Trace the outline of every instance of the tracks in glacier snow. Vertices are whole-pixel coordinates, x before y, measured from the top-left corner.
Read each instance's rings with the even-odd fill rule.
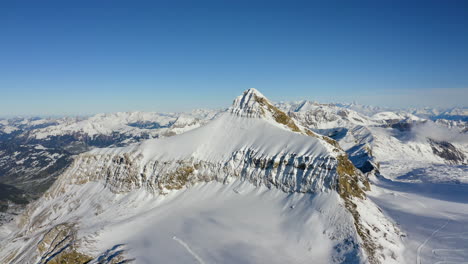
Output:
[[[426,238],[426,240],[422,243],[420,245],[417,250],[417,258],[416,263],[418,264],[422,264],[421,257],[421,252],[427,242],[431,239],[441,230],[447,226],[447,225],[450,221],[450,219],[449,219],[442,225],[438,228],[433,231],[430,236]]]
[[[436,258],[441,260],[434,264],[455,264],[453,263],[462,264],[468,264],[468,232],[464,232],[462,233],[455,233],[442,235],[438,235],[437,238],[442,239],[454,239],[458,240],[457,248],[437,248],[432,250],[432,255]]]
[[[175,236],[173,236],[173,240],[174,240],[184,247],[187,251],[190,254],[194,257],[197,262],[201,264],[205,264],[205,262],[191,249],[189,245],[179,238]]]

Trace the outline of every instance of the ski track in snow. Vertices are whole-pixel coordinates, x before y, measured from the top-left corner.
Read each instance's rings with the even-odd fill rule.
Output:
[[[198,263],[203,264],[205,264],[205,262],[191,249],[189,245],[182,240],[175,236],[173,236],[173,240],[175,240],[176,241],[186,249],[188,253],[192,255]]]
[[[466,262],[466,248],[436,248],[432,250],[432,254],[438,258],[443,258],[443,260],[441,261],[436,262],[435,264],[449,264],[453,263],[462,264],[468,264],[467,260]],[[464,233],[458,234],[454,234],[438,236],[438,238],[468,240],[468,233],[466,232]],[[450,256],[450,260],[448,262],[447,260],[447,256]],[[461,243],[462,246],[467,244]],[[457,255],[461,255],[462,256],[457,256]]]
[[[443,225],[433,231],[429,237],[418,247],[417,252],[417,259],[416,263],[418,264],[422,264],[421,257],[420,255],[422,250],[427,242],[437,234],[437,232],[438,232],[447,226],[447,225],[450,221],[451,220],[447,220]]]

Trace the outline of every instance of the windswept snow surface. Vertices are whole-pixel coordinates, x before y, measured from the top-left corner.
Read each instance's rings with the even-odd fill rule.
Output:
[[[93,208],[89,208],[90,218],[83,217],[81,228],[83,234],[102,228],[94,238],[97,243],[91,245],[98,253],[124,240],[130,249],[127,254],[141,263],[297,263],[308,263],[313,255],[314,263],[332,263],[336,241],[330,240],[329,236],[337,231],[352,234],[349,216],[340,208],[339,197],[336,193],[310,194],[288,194],[278,190],[271,190],[264,187],[256,187],[246,182],[235,181],[229,184],[211,183],[202,183],[187,189],[171,193],[166,197],[154,198],[152,195],[133,197],[113,205],[96,218],[92,216]],[[124,207],[131,211],[125,215],[121,214]]]
[[[339,251],[348,245],[342,242],[356,238],[352,217],[345,208],[337,192],[326,192],[315,194],[305,193],[286,193],[276,189],[255,186],[245,181],[235,180],[224,184],[216,182],[202,183],[164,195],[156,195],[142,191],[117,195],[111,192],[100,183],[90,182],[80,186],[71,186],[66,196],[70,212],[65,214],[50,208],[47,210],[52,213],[49,224],[79,222],[77,239],[81,241],[79,250],[92,255],[98,255],[117,245],[125,244],[125,255],[127,259],[135,259],[137,263],[149,264],[158,263],[308,263],[339,263],[342,256]],[[28,244],[22,240],[16,240],[8,244],[0,243],[4,254],[20,245],[25,249],[34,249],[35,244]],[[42,214],[44,209],[52,206],[56,208],[58,204],[43,202],[32,215]],[[35,228],[36,233],[49,229],[48,225]],[[357,263],[359,259],[347,258],[352,263]],[[358,253],[352,250],[351,255]]]

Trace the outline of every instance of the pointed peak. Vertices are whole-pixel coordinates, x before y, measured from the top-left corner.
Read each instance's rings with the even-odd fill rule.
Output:
[[[234,114],[246,117],[260,117],[264,115],[263,102],[267,102],[267,103],[271,104],[266,97],[254,88],[251,88],[245,91],[244,91],[242,95],[238,96],[234,101],[232,106],[230,110]]]
[[[302,131],[288,115],[279,109],[275,106],[262,94],[254,88],[249,88],[251,89],[246,90],[243,94],[235,99],[231,108],[230,109],[231,113],[239,116],[253,118],[262,118],[270,121],[286,129],[290,130],[294,132],[307,133]]]
[[[254,95],[258,97],[262,97],[265,98],[265,96],[256,89],[254,88],[250,88],[245,91],[244,90],[243,96],[246,96],[254,94]]]
[[[319,105],[318,103],[314,101],[304,100],[304,102],[303,100],[295,110],[294,108],[294,112],[305,112],[309,110],[313,110],[320,106]]]

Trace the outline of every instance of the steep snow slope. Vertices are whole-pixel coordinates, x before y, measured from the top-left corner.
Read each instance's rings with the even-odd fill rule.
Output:
[[[120,251],[115,262],[133,258],[139,263],[198,261],[202,263],[226,262],[237,263],[289,262],[300,263],[310,258],[321,263],[361,263],[401,263],[401,246],[398,231],[370,200],[366,199],[364,191],[369,188],[366,178],[350,163],[345,154],[333,140],[318,135],[297,124],[254,89],[250,89],[234,101],[233,107],[207,125],[174,137],[146,141],[141,144],[122,148],[95,149],[76,158],[71,167],[64,172],[45,196],[30,206],[19,222],[19,227],[1,245],[0,257],[5,262],[16,263],[58,261],[64,258],[87,259],[99,258],[107,250],[115,250],[116,245],[123,244],[127,251]]]
[[[76,207],[66,214],[62,212],[52,213],[49,218],[55,219],[53,223],[79,222],[78,232],[75,236],[75,245],[81,252],[91,256],[97,256],[118,244],[125,243],[125,259],[136,259],[136,263],[174,262],[179,263],[225,263],[303,263],[313,257],[317,263],[341,262],[344,257],[349,261],[358,263],[359,249],[352,216],[341,206],[339,195],[335,192],[315,195],[309,194],[288,194],[275,189],[255,186],[249,183],[234,180],[225,184],[213,182],[196,184],[187,189],[172,192],[164,197],[141,191],[117,196],[101,185],[93,183],[88,183],[73,190],[66,190],[70,194],[66,196]],[[35,240],[31,239],[30,245],[18,240],[25,248],[21,255],[34,254]],[[43,233],[27,234],[27,236],[43,237]],[[14,249],[16,244],[7,244],[4,249]],[[350,256],[343,256],[337,249],[346,252]],[[32,226],[36,230],[41,230],[41,226]],[[19,258],[17,262],[26,260]]]

